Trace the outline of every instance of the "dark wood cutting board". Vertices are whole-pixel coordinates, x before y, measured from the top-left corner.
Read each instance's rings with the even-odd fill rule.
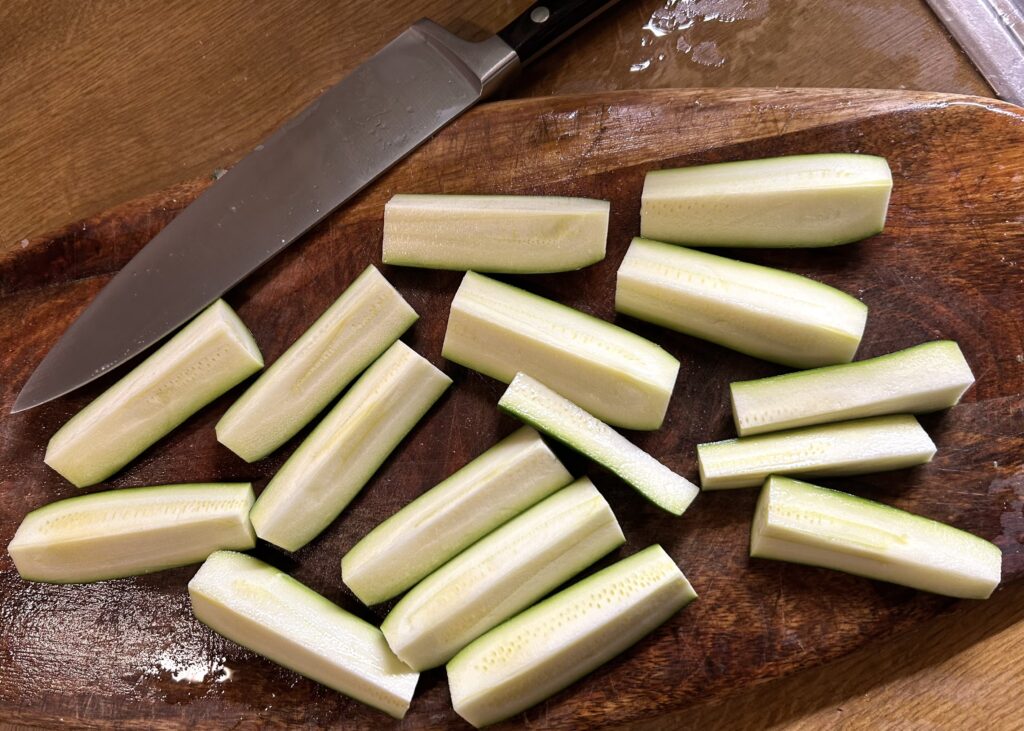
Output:
[[[654,168],[806,152],[865,152],[888,157],[895,181],[886,231],[868,241],[827,250],[734,252],[737,256],[819,278],[864,299],[871,311],[859,357],[869,357],[939,337],[958,340],[979,379],[958,408],[921,419],[940,447],[933,463],[914,470],[826,482],[973,531],[1002,547],[1004,582],[1024,574],[1024,323],[1024,110],[989,100],[918,93],[835,90],[669,90],[505,102],[481,107],[464,117],[226,297],[252,329],[269,362],[278,356],[369,262],[379,263],[383,203],[395,192],[510,193],[586,196],[613,201],[608,258],[576,273],[508,278],[534,291],[619,323],[661,344],[682,360],[681,374],[664,428],[630,436],[671,467],[695,479],[695,443],[733,435],[726,392],[729,381],[777,373],[778,367],[612,313],[615,269],[638,226],[639,195],[645,172]],[[926,620],[951,606],[947,599],[832,572],[747,558],[747,535],[757,490],[703,493],[681,519],[660,511],[606,473],[566,454],[571,469],[592,475],[622,522],[629,543],[600,566],[658,541],[676,558],[702,598],[631,650],[516,721],[546,728],[601,726],[648,718],[837,657],[867,642]],[[53,586],[21,582],[5,552],[0,558],[0,721],[45,725],[219,728],[299,725],[380,728],[399,725],[382,714],[278,667],[214,635],[191,617],[185,586],[195,567],[93,585]],[[25,512],[78,491],[42,464],[45,444],[57,427],[114,381],[110,378],[27,413],[6,415],[19,389],[43,354],[117,269],[210,182],[203,179],[144,198],[25,244],[0,261],[0,545],[6,545]],[[406,340],[456,379],[454,387],[410,435],[338,521],[293,557],[261,548],[259,553],[349,610],[378,623],[389,607],[363,609],[339,580],[340,555],[377,523],[517,426],[495,409],[502,385],[440,359],[440,344],[459,273],[382,268],[422,316]],[[252,480],[260,490],[302,436],[262,463],[247,465],[215,442],[213,426],[240,388],[195,416],[99,489],[200,480]],[[451,710],[443,671],[424,673],[404,728],[464,727]]]

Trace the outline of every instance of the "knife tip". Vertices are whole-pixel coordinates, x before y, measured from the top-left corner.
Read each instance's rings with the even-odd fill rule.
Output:
[[[37,369],[23,386],[10,410],[10,414],[15,414],[26,411],[48,402],[64,394],[62,393],[44,393],[40,393],[38,373],[40,369]]]
[[[16,414],[30,409],[42,403],[35,401],[26,394],[26,389],[23,388],[19,394],[10,410],[9,414]]]

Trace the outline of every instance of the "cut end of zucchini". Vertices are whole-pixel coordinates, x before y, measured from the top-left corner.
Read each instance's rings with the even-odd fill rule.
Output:
[[[206,311],[211,313],[212,319],[220,323],[228,335],[233,338],[241,349],[249,356],[251,372],[256,372],[264,366],[264,359],[251,332],[233,309],[223,299],[218,299]]]
[[[396,341],[358,380],[296,450],[274,476],[254,505],[250,518],[259,537],[289,551],[296,551],[314,538],[334,520],[370,479],[387,457],[451,384],[451,379],[401,341]]]
[[[20,575],[26,580],[53,583],[83,583],[131,576],[200,562],[219,549],[247,549],[255,546],[255,535],[247,516],[255,497],[250,484],[215,483],[211,484],[183,484],[114,490],[75,497],[55,502],[31,512],[25,517],[8,547],[8,551]]]
[[[930,462],[936,451],[935,444],[912,415],[895,415],[822,425],[697,445],[697,450],[702,489],[725,489],[759,486],[770,475],[839,476],[901,469]]]
[[[359,275],[334,303],[246,391],[228,410],[216,425],[217,440],[249,463],[264,458],[286,442],[318,414],[361,372],[417,320],[418,314],[372,264]]]
[[[383,263],[427,268],[517,273],[562,272],[581,268],[604,259],[610,207],[608,202],[581,198],[529,196],[442,195],[397,194],[384,206]]]
[[[528,292],[469,271],[464,278],[453,300],[442,351],[443,357],[509,384],[518,371],[529,373],[605,421],[624,428],[655,429],[662,424],[679,369],[678,360],[652,342],[608,322]]]
[[[609,469],[656,505],[675,515],[681,515],[699,493],[698,488],[689,481],[671,470],[591,414],[525,373],[518,373],[499,401],[499,408],[555,438]]]
[[[115,473],[198,410],[261,368],[263,359],[250,332],[227,304],[218,299],[153,354],[67,422],[49,441],[43,461],[79,488],[98,483]]]
[[[641,202],[641,236],[657,240],[699,246],[772,247],[822,247],[854,242],[883,231],[892,185],[892,174],[884,158],[858,154],[809,154],[715,164],[649,172],[646,177]]]
[[[445,663],[472,640],[522,610],[626,541],[609,505],[587,478],[582,478],[519,515],[454,558],[414,587],[390,612],[381,628],[392,650],[413,669],[424,670]]]
[[[221,635],[300,674],[383,711],[396,718],[402,718],[409,707],[419,676],[393,655],[380,631],[273,567],[244,554],[222,551],[212,554],[188,585],[194,613],[199,620]]]
[[[678,246],[637,238],[632,242],[618,270],[615,300],[616,311],[777,363],[805,368],[852,361],[862,338],[868,308],[856,298],[815,280],[777,269],[739,261]]]
[[[385,601],[408,589],[462,551],[523,511],[572,481],[572,477],[534,429],[524,426],[501,441],[379,525],[362,539],[341,559],[342,581],[367,605]]]
[[[751,556],[792,562],[833,569],[954,597],[986,599],[1000,582],[1002,552],[994,544],[953,527],[876,502],[780,476],[772,476],[766,480],[759,499],[751,533]]]
[[[974,381],[974,376],[958,345],[952,341],[934,341],[866,360],[750,381],[734,382],[730,387],[733,415],[740,437],[797,427],[896,413],[925,413],[954,406]]]
[[[660,546],[655,545],[616,563],[554,595],[485,634],[460,652],[446,667],[454,710],[472,725],[480,727],[509,718],[560,691],[637,642],[698,596],[680,570]]]

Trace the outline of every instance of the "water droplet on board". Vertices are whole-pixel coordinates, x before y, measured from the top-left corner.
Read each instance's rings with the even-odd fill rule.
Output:
[[[714,41],[705,41],[700,43],[693,49],[691,57],[693,61],[704,66],[715,67],[722,66],[726,60]]]
[[[677,54],[690,55],[690,62],[715,69],[725,64],[727,59],[720,45],[724,32],[718,32],[715,39],[706,39],[704,31],[707,25],[731,24],[741,21],[759,20],[767,16],[769,8],[769,0],[664,0],[662,7],[655,9],[642,27],[640,46],[649,52],[658,51],[648,60],[632,64],[631,71],[647,70],[652,59],[660,63]]]
[[[167,672],[175,682],[186,683],[202,683],[208,681],[218,683],[230,681],[234,672],[224,664],[226,658],[222,657],[207,658],[196,655],[185,656],[177,653],[163,652],[154,658],[154,664],[143,671],[146,675],[158,675]]]

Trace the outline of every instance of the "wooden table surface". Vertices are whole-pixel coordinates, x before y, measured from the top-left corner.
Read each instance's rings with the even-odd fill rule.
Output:
[[[415,19],[426,15],[471,39],[493,32],[529,5],[521,0],[422,0],[415,3],[321,0],[132,2],[128,0],[3,0],[0,11],[0,258],[26,238],[132,197],[229,166],[283,120]],[[528,68],[506,95],[515,97],[613,89],[682,86],[802,86],[904,88],[991,95],[991,91],[921,0],[853,0],[827,3],[808,0],[625,0],[556,53]],[[881,646],[868,647],[832,665],[749,689],[741,689],[728,701],[640,724],[642,729],[715,728],[1021,728],[1017,697],[1024,675],[1024,586],[1013,586],[986,602],[962,605],[950,615]]]

